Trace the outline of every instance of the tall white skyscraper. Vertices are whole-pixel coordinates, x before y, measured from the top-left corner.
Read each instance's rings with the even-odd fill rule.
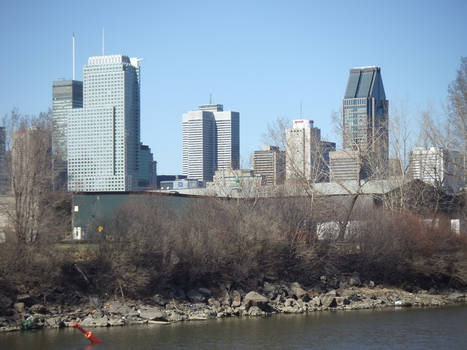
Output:
[[[191,111],[183,115],[182,123],[183,143],[183,175],[185,175],[190,179],[197,179],[203,181],[211,181],[216,170],[219,169],[238,169],[240,160],[239,143],[239,112],[224,111],[222,105],[216,104],[200,105],[198,111]]]
[[[327,181],[328,177],[328,168],[329,152],[335,150],[335,143],[321,141],[321,133],[319,128],[313,126],[313,120],[305,120],[301,119],[293,121],[293,127],[286,130],[286,179],[290,181],[299,180],[304,180],[318,182],[323,181]]]
[[[83,108],[73,109],[68,120],[68,191],[129,191],[137,189],[138,170],[140,149],[140,69],[137,58],[132,58],[122,55],[89,57],[88,65],[84,67],[83,92]]]

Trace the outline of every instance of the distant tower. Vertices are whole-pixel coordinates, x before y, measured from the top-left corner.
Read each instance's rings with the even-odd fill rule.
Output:
[[[255,151],[253,155],[253,164],[254,174],[263,176],[263,183],[266,185],[274,185],[283,184],[285,177],[285,151],[279,150],[279,147],[273,146],[264,146],[261,150]]]
[[[83,105],[83,82],[75,80],[58,80],[53,82],[53,94],[52,119],[53,131],[52,135],[53,140],[52,145],[53,154],[54,190],[66,190],[67,184],[67,141],[68,119],[73,109],[80,109]]]
[[[329,158],[329,152],[335,150],[335,143],[331,143],[326,141],[321,141],[321,133],[319,128],[314,127],[313,120],[307,120],[301,119],[293,121],[293,127],[286,130],[286,179],[289,181],[303,180],[315,182],[327,181],[328,177],[328,164],[325,160]]]
[[[83,73],[83,108],[72,110],[71,116],[68,120],[68,191],[131,191],[138,188],[140,145],[140,73],[139,60],[122,55],[90,57]]]
[[[370,66],[351,69],[344,98],[342,104],[343,138],[343,148],[346,150],[357,150],[365,155],[365,162],[368,167],[364,178],[372,174],[378,177],[383,177],[387,170],[388,164],[388,105],[381,76],[381,68],[374,66]]]
[[[212,181],[214,174],[217,169],[238,169],[240,161],[239,118],[239,113],[231,111],[224,111],[222,105],[218,104],[210,104],[206,105],[201,105],[197,111],[191,111],[183,115],[182,125],[183,141],[183,174],[190,179],[197,179],[201,181]]]

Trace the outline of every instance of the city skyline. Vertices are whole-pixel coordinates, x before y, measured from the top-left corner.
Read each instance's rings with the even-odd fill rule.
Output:
[[[314,2],[296,1],[290,4],[251,4],[239,1],[234,4],[204,3],[153,4],[144,2],[137,8],[128,8],[123,1],[112,3],[112,16],[104,16],[109,6],[105,3],[84,2],[77,6],[61,2],[42,4],[19,2],[6,4],[1,16],[1,44],[7,53],[0,58],[2,65],[8,68],[1,89],[0,113],[6,114],[15,106],[23,113],[36,114],[51,107],[51,81],[72,77],[72,60],[71,37],[75,33],[77,44],[77,80],[82,80],[80,70],[86,58],[101,53],[101,29],[105,26],[105,53],[134,52],[145,59],[141,93],[142,138],[151,148],[158,163],[161,174],[181,173],[182,143],[178,116],[202,102],[207,103],[212,92],[214,102],[223,101],[227,109],[242,110],[241,136],[241,166],[248,166],[250,155],[264,144],[262,137],[268,125],[278,117],[313,119],[321,127],[324,139],[341,142],[331,121],[331,114],[339,111],[349,69],[356,66],[377,65],[384,69],[386,94],[391,103],[389,116],[402,100],[408,99],[412,130],[420,110],[434,106],[436,116],[443,116],[440,103],[445,101],[448,85],[454,79],[460,56],[466,55],[467,45],[463,39],[467,33],[461,14],[467,10],[467,3],[456,1],[439,3],[413,2],[407,4],[400,2],[376,5],[386,15],[378,31],[365,31],[365,36],[359,36],[370,22],[356,22],[352,18],[371,17],[375,4],[371,2],[321,4]],[[193,25],[195,19],[204,15],[206,10],[224,15],[211,17],[209,22]],[[124,18],[128,25],[122,28],[117,24]],[[211,50],[214,42],[224,48]],[[59,16],[60,11],[67,11],[71,16]],[[288,26],[275,25],[287,20]],[[332,26],[337,21],[343,25],[339,27]],[[300,116],[300,101],[304,115]]]

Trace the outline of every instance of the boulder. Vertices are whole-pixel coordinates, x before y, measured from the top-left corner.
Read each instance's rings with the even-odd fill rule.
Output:
[[[207,298],[209,298],[213,295],[212,294],[211,290],[210,290],[206,288],[198,288],[198,292]]]
[[[159,294],[155,294],[152,298],[153,301],[157,304],[163,306],[165,306],[168,302],[163,296]],[[184,295],[186,294],[184,293],[183,293]]]
[[[193,289],[189,291],[188,290],[187,296],[191,303],[200,303],[205,301],[206,299],[204,295],[203,295],[198,291]]]
[[[230,306],[232,301],[228,292],[225,290],[222,294],[220,298],[219,299],[220,303],[225,306]]]
[[[248,310],[247,314],[250,316],[256,316],[254,317],[260,316],[264,316],[267,314],[257,306],[251,306]]]
[[[94,318],[90,316],[88,316],[80,322],[79,323],[81,326],[86,327],[107,327],[108,325],[108,318],[105,316],[97,318]]]
[[[43,314],[48,313],[48,311],[46,307],[44,305],[40,304],[34,304],[29,308],[30,312],[34,313]]]
[[[277,287],[273,284],[268,282],[264,282],[263,289],[264,292],[267,293],[274,293],[276,291]]]
[[[349,278],[348,283],[349,286],[360,286],[361,284],[361,282],[360,277],[358,273],[355,273]]]
[[[17,302],[23,302],[26,306],[30,306],[36,303],[33,297],[28,294],[21,294],[17,296]]]
[[[241,295],[239,291],[235,290],[231,293],[232,302],[231,305],[233,307],[239,307],[241,304]]]
[[[308,294],[301,286],[298,282],[295,282],[290,285],[290,288],[292,295],[299,299],[300,299],[303,297],[308,295]]]
[[[157,307],[149,307],[151,308],[141,309],[140,316],[142,319],[153,320],[166,320],[167,318],[166,312]]]
[[[23,313],[25,309],[25,305],[24,302],[18,302],[14,304],[14,308],[17,313]]]
[[[268,303],[269,299],[266,297],[256,292],[252,291],[248,292],[250,293],[247,293],[244,299],[244,305],[247,307],[252,305],[257,306]]]
[[[320,301],[322,306],[325,307],[329,307],[333,308],[337,306],[336,298],[336,294],[334,290],[333,292],[335,293],[330,292],[320,297]]]

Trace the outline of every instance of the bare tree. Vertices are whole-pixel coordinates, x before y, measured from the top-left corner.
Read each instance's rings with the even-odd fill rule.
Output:
[[[47,209],[47,195],[51,190],[52,179],[51,158],[51,118],[50,113],[41,113],[38,117],[19,114],[17,110],[13,110],[10,115],[4,118],[4,122],[9,131],[7,138],[9,175],[11,180],[12,193],[15,201],[14,210],[10,213],[11,223],[14,229],[18,242],[24,244],[31,243],[38,240],[42,229],[41,225],[44,213]]]

